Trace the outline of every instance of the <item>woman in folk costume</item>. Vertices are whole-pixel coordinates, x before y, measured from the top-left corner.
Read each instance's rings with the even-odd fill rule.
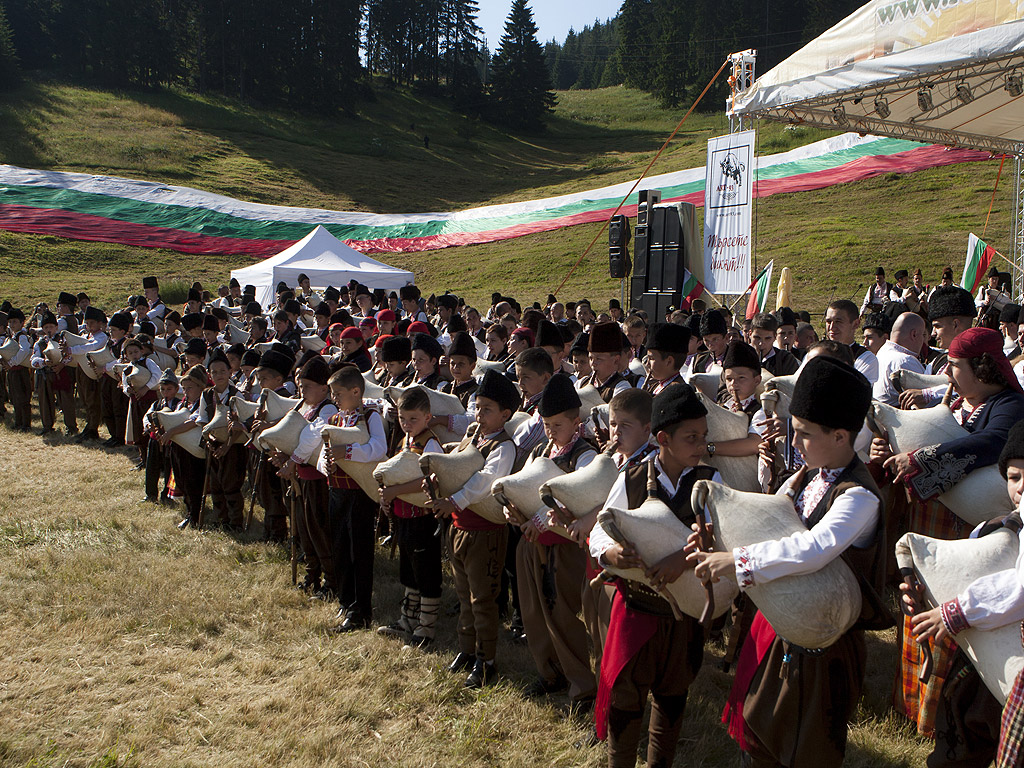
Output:
[[[884,582],[884,539],[883,504],[879,490],[854,450],[854,439],[861,428],[871,402],[871,388],[866,378],[851,366],[828,357],[817,357],[806,364],[795,386],[791,404],[795,441],[807,465],[785,483],[778,493],[790,497],[806,529],[777,540],[768,540],[726,552],[693,552],[697,578],[734,578],[742,591],[789,576],[817,572],[841,556],[859,578],[862,595],[861,618],[833,644],[823,649],[804,649],[777,635],[767,618],[758,611],[742,649],[723,720],[745,753],[744,764],[757,768],[774,766],[827,768],[843,764],[849,722],[861,693],[866,663],[865,629],[881,629],[893,623],[879,595]],[[696,547],[696,534],[687,546]]]
[[[134,386],[122,379],[121,388],[128,400],[128,408],[125,439],[127,444],[137,445],[139,458],[135,466],[136,471],[145,468],[146,449],[149,437],[143,423],[143,417],[150,406],[158,397],[157,387],[162,371],[150,357],[153,352],[151,336],[141,335],[125,342],[122,352],[124,360],[146,369],[150,378],[143,384]]]
[[[944,683],[936,720],[936,743],[927,763],[930,768],[959,768],[965,766],[988,766],[996,757],[999,768],[1024,765],[1024,675],[1019,674],[1004,708],[991,693],[964,651],[958,648],[953,671]],[[912,614],[913,633],[919,642],[937,641],[948,636],[955,638],[966,629],[992,630],[1011,624],[1019,625],[1024,616],[1024,561],[1019,556],[1015,567],[978,578],[956,597],[930,610],[922,605],[923,587],[916,594],[906,585],[901,585],[904,603]],[[1007,442],[1000,454],[998,465],[1012,505],[1019,510],[1003,518],[981,524],[970,534],[973,539],[1007,527],[1019,536],[1021,528],[1019,508],[1024,487],[1024,422],[1019,422],[1010,431]]]
[[[939,538],[962,538],[969,532],[965,525],[935,499],[974,470],[995,464],[1011,427],[1024,417],[1024,392],[1002,350],[1002,336],[998,331],[977,327],[964,330],[949,345],[947,373],[958,396],[951,406],[954,418],[971,434],[907,453],[890,455],[886,442],[876,439],[872,444],[871,461],[881,461],[897,482],[904,482],[911,498],[910,530]],[[912,639],[910,618],[903,620],[901,664],[895,695],[895,707],[916,723],[919,732],[933,737],[936,710],[942,687],[951,667],[955,646],[948,638],[935,643],[933,648],[934,670],[928,684],[919,683],[920,645]],[[956,523],[947,530],[930,521],[941,520],[943,512]],[[932,517],[915,513],[915,505],[931,507]]]

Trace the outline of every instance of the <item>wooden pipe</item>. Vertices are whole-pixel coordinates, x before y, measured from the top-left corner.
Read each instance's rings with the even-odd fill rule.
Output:
[[[928,639],[918,640],[923,661],[919,679],[920,683],[927,683],[931,676],[933,669],[933,657]],[[909,586],[916,602],[920,584],[915,573],[912,568],[900,568],[904,583]],[[901,598],[900,603],[901,610],[907,617],[912,616],[911,609]]]

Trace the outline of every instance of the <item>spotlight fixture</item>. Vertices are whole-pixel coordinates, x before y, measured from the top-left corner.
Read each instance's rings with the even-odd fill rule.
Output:
[[[917,98],[919,109],[923,112],[928,112],[933,108],[933,104],[931,92],[929,86],[922,86],[917,93]]]
[[[1006,75],[1004,86],[1007,93],[1012,97],[1020,97],[1024,91],[1024,76],[1014,72]]]
[[[889,117],[891,113],[891,111],[886,98],[882,95],[880,95],[875,98],[874,105],[875,111],[879,117],[885,119]]]
[[[971,90],[964,80],[961,80],[956,86],[956,94],[958,99],[964,104],[970,103],[974,98]]]
[[[833,120],[837,126],[845,127],[849,125],[849,121],[842,103],[833,108],[832,112]]]

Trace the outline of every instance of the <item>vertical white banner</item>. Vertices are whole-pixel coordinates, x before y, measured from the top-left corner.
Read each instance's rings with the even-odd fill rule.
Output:
[[[755,132],[751,130],[710,139],[708,145],[705,187],[704,230],[704,250],[705,284],[708,291],[715,294],[742,294],[750,286],[751,276],[752,231],[752,191],[755,168],[754,146]]]

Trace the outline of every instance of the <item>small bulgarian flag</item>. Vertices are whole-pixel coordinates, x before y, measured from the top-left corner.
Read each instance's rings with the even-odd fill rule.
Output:
[[[748,288],[751,293],[747,306],[745,316],[746,319],[752,319],[756,313],[765,311],[767,304],[774,261],[775,260],[771,260],[754,279]]]
[[[700,297],[705,290],[704,286],[690,271],[683,268],[683,279],[681,289],[682,296],[681,303],[683,307],[687,308],[691,305],[692,301]]]
[[[973,294],[981,284],[988,269],[996,253],[995,249],[971,233],[969,237],[965,264],[961,283],[962,287]]]

